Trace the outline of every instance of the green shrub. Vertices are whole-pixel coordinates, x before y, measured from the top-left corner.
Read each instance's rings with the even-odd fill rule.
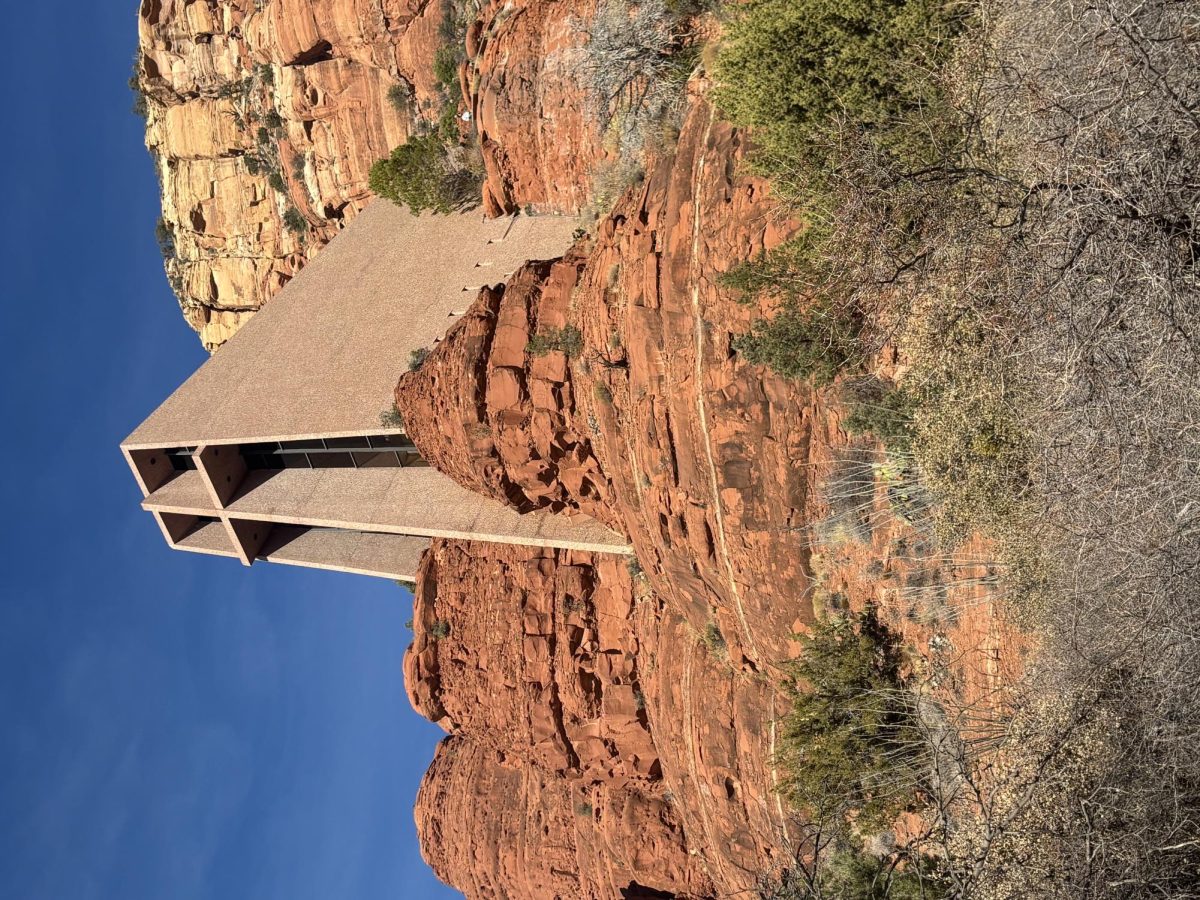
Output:
[[[822,856],[813,872],[811,863],[805,863],[774,878],[760,880],[758,900],[820,900],[825,897],[840,900],[939,900],[947,894],[945,881],[938,876],[935,861],[925,856],[918,861],[919,873],[911,863],[902,869],[895,868],[890,859],[877,857],[864,852],[861,847],[841,846]]]
[[[710,620],[701,636],[701,641],[710,653],[722,659],[727,656],[727,643],[717,623]]]
[[[272,109],[265,114],[263,120],[266,127],[271,133],[278,133],[283,130],[284,122],[281,116],[276,110]]]
[[[134,96],[132,107],[132,113],[143,119],[147,119],[149,114],[149,103],[140,80],[140,71],[142,67],[142,60],[140,54],[134,57],[131,75],[127,80],[127,84]]]
[[[413,349],[410,353],[408,363],[408,371],[418,371],[429,356],[431,352],[429,348],[422,347],[422,348]]]
[[[268,183],[273,190],[282,193],[286,193],[287,188],[285,180],[281,172],[273,171],[268,176]]]
[[[450,636],[451,632],[451,627],[449,623],[443,620],[437,620],[429,627],[429,633],[434,640],[441,640]]]
[[[583,343],[582,334],[578,328],[570,324],[561,328],[551,328],[531,336],[525,349],[532,355],[538,357],[543,356],[552,351],[562,351],[568,356],[576,356],[582,351]]]
[[[303,180],[305,175],[306,165],[306,159],[304,155],[300,153],[294,153],[291,160],[293,176],[298,180]]]
[[[259,126],[256,132],[256,138],[257,144],[261,147],[267,147],[271,145],[272,141],[272,136],[269,130],[264,126]]]
[[[266,85],[274,85],[274,72],[272,66],[266,63],[262,63],[255,66],[255,72],[259,80]]]
[[[911,450],[913,435],[913,415],[916,408],[916,398],[905,389],[875,378],[863,378],[850,381],[843,387],[843,401],[846,405],[847,413],[843,421],[846,430],[853,435],[874,435],[889,451],[904,452]]]
[[[448,90],[455,90],[458,86],[458,72],[459,66],[465,55],[463,50],[460,46],[453,44],[445,44],[436,49],[433,64],[433,73],[439,84]]]
[[[922,158],[931,149],[928,137],[907,126],[912,116],[942,103],[931,73],[949,57],[950,40],[963,26],[964,6],[937,0],[751,0],[735,7],[718,54],[715,70],[717,104],[738,124],[761,127],[766,144],[778,149],[811,149],[813,140],[835,118],[844,117],[872,135],[878,146],[901,157]]]
[[[747,362],[765,365],[780,375],[791,378],[809,378],[818,386],[828,383],[843,369],[859,361],[860,353],[858,345],[859,325],[847,313],[822,298],[803,307],[798,300],[788,300],[772,318],[754,321],[750,331],[733,339],[733,347]]]
[[[585,801],[576,805],[575,810],[578,816],[589,818],[593,816],[594,810],[593,804]]]
[[[406,116],[412,112],[413,97],[411,88],[404,84],[396,84],[389,87],[387,94],[388,101],[395,111]]]
[[[445,146],[456,146],[460,141],[460,131],[457,101],[447,101],[443,106],[435,131],[438,137]]]
[[[844,823],[851,814],[859,831],[884,826],[911,801],[917,782],[915,752],[915,721],[901,672],[902,656],[898,637],[880,621],[872,605],[856,616],[833,617],[817,622],[811,635],[801,636],[802,655],[787,666],[794,680],[791,690],[793,704],[783,723],[777,761],[784,774],[780,789],[790,802],[833,828]]]
[[[282,220],[285,227],[291,232],[297,234],[302,234],[307,232],[309,227],[307,221],[297,208],[293,207],[289,207],[283,216]]]
[[[262,160],[258,157],[251,154],[247,154],[243,158],[248,173],[252,175],[258,175],[264,168]]]
[[[407,205],[415,214],[427,209],[440,213],[448,213],[466,206],[475,196],[478,186],[475,176],[469,172],[455,169],[452,165],[446,148],[436,135],[428,134],[414,137],[394,150],[388,158],[376,162],[371,168],[369,182],[373,192],[398,204]]]
[[[780,281],[787,277],[787,273],[778,262],[778,257],[763,251],[756,258],[742,262],[718,276],[717,281],[721,286],[737,292],[736,300],[740,303],[749,304],[761,293],[778,287]]]
[[[382,410],[379,416],[379,422],[380,426],[385,428],[404,429],[404,421],[402,416],[398,409],[393,404]]]
[[[173,230],[165,218],[160,216],[156,222],[155,233],[157,243],[164,261],[174,259],[177,253]]]

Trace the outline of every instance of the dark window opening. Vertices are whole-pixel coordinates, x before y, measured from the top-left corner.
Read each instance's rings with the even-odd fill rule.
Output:
[[[177,447],[165,450],[164,453],[171,465],[173,471],[179,472],[197,469],[194,457],[195,447]]]
[[[264,442],[241,445],[241,451],[248,468],[254,470],[278,470],[286,468],[310,468],[314,469],[335,468],[422,467],[428,465],[405,434],[341,438],[314,439],[279,442]]]

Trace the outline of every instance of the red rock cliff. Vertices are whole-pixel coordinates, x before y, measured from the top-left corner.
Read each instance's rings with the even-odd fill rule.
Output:
[[[773,690],[761,680],[746,679],[701,645],[680,618],[654,596],[621,557],[437,540],[421,565],[416,594],[414,641],[405,660],[406,685],[415,708],[451,732],[425,778],[415,810],[424,854],[439,876],[471,897],[612,898],[637,887],[696,898],[749,889],[765,866],[775,865],[787,843],[786,818],[771,790],[767,766]]]
[[[444,781],[492,786],[536,783],[545,796],[560,796],[563,781],[609,790],[614,783],[669,800],[674,836],[697,862],[717,895],[752,889],[758,877],[794,852],[788,814],[773,791],[773,720],[785,700],[768,673],[791,652],[791,633],[812,618],[806,595],[807,549],[801,534],[810,495],[805,460],[819,413],[807,389],[738,362],[728,342],[754,315],[717,284],[716,274],[781,238],[760,184],[736,175],[745,146],[700,103],[684,128],[677,154],[660,164],[588,240],[557,262],[529,264],[498,289],[486,291],[417,372],[403,376],[395,394],[413,437],[434,464],[465,485],[522,508],[581,509],[630,534],[645,572],[633,581],[605,562],[604,591],[580,605],[595,609],[594,627],[568,614],[577,594],[558,586],[528,614],[530,570],[542,584],[582,583],[580,561],[538,552],[536,567],[513,572],[508,548],[475,547],[450,578],[443,561],[463,552],[441,544],[430,554],[417,590],[422,628],[405,671],[416,707],[453,730],[454,738],[430,773],[418,812],[426,854],[470,896],[486,896],[503,871],[523,872],[538,860],[489,865],[488,874],[466,876],[498,833],[549,813],[493,795],[502,810],[484,823],[462,815]],[[529,353],[529,337],[571,324],[581,330],[583,347],[571,352]],[[579,862],[580,892],[529,896],[618,896]],[[629,689],[633,690],[646,731],[629,731]],[[662,887],[682,894],[704,888],[689,880]],[[427,637],[433,621],[450,628],[447,639]],[[500,779],[496,766],[525,770]],[[602,816],[608,844],[614,821]]]
[[[407,139],[419,115],[435,119],[440,101],[433,69],[444,5],[424,0],[143,0],[139,12],[139,48],[133,76],[147,100],[147,141],[160,181],[167,272],[186,318],[210,350],[224,342],[369,201],[368,176],[371,165]],[[494,215],[528,204],[573,210],[584,205],[595,128],[588,125],[564,54],[584,40],[571,19],[588,1],[487,5],[472,26],[462,86],[479,127],[486,171],[485,210]],[[401,113],[390,104],[387,92],[398,85],[412,94],[411,108]]]

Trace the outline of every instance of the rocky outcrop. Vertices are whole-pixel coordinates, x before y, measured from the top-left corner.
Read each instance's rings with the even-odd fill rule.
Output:
[[[826,427],[816,399],[805,386],[744,363],[731,351],[731,337],[747,328],[754,314],[719,283],[718,274],[783,239],[788,223],[777,224],[761,182],[740,175],[745,142],[704,103],[697,103],[683,128],[678,148],[598,226],[596,235],[557,264],[527,267],[501,292],[485,292],[467,318],[437,348],[420,371],[402,378],[395,396],[415,441],[439,467],[468,487],[514,503],[583,509],[628,534],[657,592],[669,598],[696,631],[719,631],[736,667],[758,672],[792,652],[790,636],[812,617],[803,598],[808,578],[805,526],[810,484],[806,463],[815,431]],[[562,351],[536,356],[525,349],[530,335],[569,325],[580,330],[583,342],[569,361]]]
[[[627,532],[638,553],[632,579],[613,561],[575,554],[438,543],[427,558],[417,590],[418,634],[405,671],[414,705],[452,732],[427,778],[418,807],[423,846],[435,869],[470,896],[615,897],[629,882],[683,896],[736,896],[804,851],[798,824],[775,790],[776,723],[787,708],[787,677],[778,665],[797,652],[794,636],[814,620],[814,596],[856,609],[873,602],[916,651],[914,663],[967,703],[996,702],[1021,667],[998,651],[1021,646],[988,594],[987,548],[976,542],[952,556],[916,549],[932,539],[889,508],[886,484],[876,484],[876,509],[858,536],[819,558],[812,551],[818,523],[834,514],[822,480],[847,460],[861,464],[855,485],[871,484],[876,449],[841,430],[837,405],[806,387],[740,361],[730,339],[767,310],[744,306],[720,282],[719,273],[786,238],[792,225],[777,218],[761,183],[741,175],[744,140],[697,101],[676,149],[561,261],[527,265],[500,288],[484,291],[470,312],[395,393],[411,435],[434,464],[467,486],[522,508],[585,509]],[[670,878],[622,855],[632,829],[669,863]],[[572,326],[580,332],[567,352],[530,353],[530,340]],[[682,852],[702,866],[703,880],[676,863]],[[939,608],[912,606],[932,584]],[[470,816],[461,801],[487,812]]]
[[[160,236],[168,275],[186,318],[210,350],[224,342],[369,201],[368,175],[371,164],[405,141],[420,119],[436,119],[444,98],[432,70],[445,5],[424,0],[143,0],[139,13],[139,48],[134,75],[147,107],[146,141],[160,178],[162,201]],[[495,215],[526,206],[572,210],[584,206],[597,137],[582,109],[569,55],[585,38],[572,24],[583,3],[488,4],[470,28],[470,63],[464,66],[463,89],[477,124],[487,177],[483,193],[485,212]],[[395,87],[411,96],[411,104],[399,111],[388,98]]]
[[[484,209],[493,215],[530,205],[541,211],[575,212],[588,205],[592,172],[602,153],[600,130],[581,82],[580,49],[587,42],[587,23],[596,5],[594,0],[561,0],[515,4],[506,0],[490,0],[468,31],[467,48],[470,64],[466,80],[467,99],[477,125],[487,174],[483,192]]]
[[[738,676],[723,657],[704,646],[683,620],[651,594],[623,557],[437,540],[422,562],[415,594],[414,641],[405,659],[406,685],[414,707],[450,732],[422,785],[416,812],[423,852],[440,877],[472,896],[611,899],[642,888],[690,898],[750,889],[761,872],[785,858],[786,815],[771,791],[769,761],[774,690],[766,681]]]
[[[415,706],[453,731],[455,750],[445,749],[429,778],[497,784],[496,765],[535,770],[503,777],[546,786],[546,772],[568,782],[666,797],[689,855],[700,862],[717,895],[752,889],[757,879],[796,852],[787,812],[773,790],[774,720],[786,702],[770,670],[793,651],[791,635],[811,620],[806,519],[812,501],[806,461],[814,438],[830,427],[809,390],[739,362],[728,343],[755,315],[719,284],[715,275],[782,238],[760,184],[737,174],[745,146],[700,103],[686,124],[677,154],[666,161],[586,240],[557,262],[528,264],[499,289],[487,290],[417,371],[403,376],[395,394],[411,435],[432,463],[465,485],[522,508],[582,509],[629,533],[638,551],[633,603],[622,595],[629,577],[611,569],[595,607],[595,630],[563,613],[578,602],[581,563],[544,550],[515,574],[509,549],[478,546],[453,575],[441,561],[462,552],[439,544],[423,568],[417,596],[422,626],[405,671]],[[435,813],[435,798],[452,806],[422,831],[430,857],[471,867],[488,839],[454,811],[449,791],[426,785],[420,820]],[[629,744],[627,684],[633,686],[652,751]],[[529,341],[578,327],[580,346],[534,354]],[[549,814],[519,806],[485,828],[521,830],[527,817]],[[483,623],[456,625],[452,595],[464,592]],[[589,882],[588,890],[558,896],[621,896]],[[533,615],[510,606],[541,595]],[[468,896],[487,896],[483,877],[469,884]],[[426,636],[436,622],[450,635],[438,641]],[[577,674],[580,659],[587,660],[582,694]],[[520,673],[533,669],[532,692]],[[602,701],[618,691],[611,713]],[[609,657],[597,668],[592,651]]]
[[[388,89],[398,85],[414,91],[417,102],[435,92],[431,67],[442,6],[417,0],[143,0],[139,13],[139,52],[134,74],[147,101],[147,142],[160,177],[163,209],[161,235],[168,274],[188,321],[211,350],[227,339],[369,200],[367,177],[371,164],[405,140],[414,121],[388,103]]]
[[[470,489],[493,497],[524,511],[541,508],[564,513],[584,512],[616,528],[621,526],[609,483],[600,470],[584,420],[578,416],[567,352],[556,347],[533,353],[528,347],[534,335],[560,333],[568,324],[571,301],[586,259],[574,252],[558,262],[532,262],[516,272],[504,285],[485,289],[437,347],[428,363],[402,377],[396,390],[396,402],[410,426],[408,431],[427,461]]]

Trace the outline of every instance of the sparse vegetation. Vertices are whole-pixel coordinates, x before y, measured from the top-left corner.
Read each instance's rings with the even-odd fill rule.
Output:
[[[777,760],[784,773],[781,790],[794,804],[831,828],[845,827],[852,819],[859,830],[884,827],[909,803],[918,780],[913,710],[907,695],[899,639],[879,619],[875,608],[870,606],[857,616],[835,616],[816,623],[811,634],[801,637],[802,655],[788,667],[794,680],[793,707],[782,724]]]
[[[294,234],[301,235],[307,233],[309,226],[308,222],[295,206],[288,208],[285,212],[282,220],[286,229]]]
[[[640,0],[634,4],[621,0],[601,0],[590,21],[577,23],[580,30],[588,34],[588,43],[576,55],[572,64],[604,131],[604,142],[611,158],[598,168],[593,180],[593,203],[598,210],[606,211],[624,191],[643,176],[642,161],[645,151],[659,151],[673,144],[677,138],[686,82],[698,61],[698,53],[685,24],[691,13],[672,12],[662,0]]]
[[[428,632],[434,640],[439,641],[448,638],[451,633],[451,626],[447,621],[441,620],[436,620],[430,627]]]
[[[478,175],[458,167],[444,143],[434,133],[412,137],[404,144],[396,148],[388,158],[378,161],[372,166],[369,178],[372,191],[398,204],[406,205],[415,213],[430,210],[440,213],[446,213],[465,208],[477,201]]]
[[[411,350],[409,355],[408,366],[408,371],[416,371],[420,369],[430,354],[430,348],[422,347]]]
[[[582,352],[583,344],[582,334],[578,328],[572,325],[568,325],[561,328],[550,327],[531,336],[526,347],[527,352],[534,356],[543,356],[552,351],[560,351],[571,357],[576,357]]]
[[[176,247],[173,229],[164,217],[160,216],[156,221],[155,234],[157,244],[164,262],[176,259]]]
[[[411,87],[404,83],[398,83],[389,87],[387,95],[388,102],[397,113],[407,116],[413,112],[414,97]]]
[[[848,411],[843,423],[848,432],[853,435],[872,435],[891,451],[905,453],[911,450],[914,425],[913,418],[917,401],[902,387],[871,377],[845,381],[842,386],[842,398]]]
[[[1200,240],[1193,212],[1200,204],[1200,97],[1190,40],[1198,21],[1184,5],[1108,0],[1084,8],[1062,0],[988,0],[968,7],[921,2],[827,4],[805,0],[753,0],[737,8],[717,60],[718,101],[738,122],[755,127],[756,165],[808,229],[779,252],[729,273],[724,284],[784,321],[774,332],[757,325],[742,352],[787,371],[791,346],[810,347],[809,303],[844,320],[844,354],[801,355],[791,372],[818,381],[843,380],[847,430],[880,438],[888,458],[873,474],[892,511],[909,521],[933,520],[941,547],[984,533],[1000,554],[999,578],[978,577],[1038,634],[1036,665],[992,716],[958,706],[952,696],[914,695],[912,683],[874,689],[867,696],[909,699],[883,711],[868,704],[864,721],[892,722],[869,736],[861,724],[829,746],[854,749],[852,766],[830,766],[822,782],[788,786],[796,803],[856,805],[850,837],[893,811],[877,785],[922,785],[927,844],[941,857],[936,877],[949,895],[980,900],[1107,898],[1200,897],[1200,749],[1185,725],[1200,716],[1200,638],[1192,627],[1197,596],[1190,562],[1197,554],[1195,436],[1200,425],[1200,309],[1194,267]],[[905,365],[898,385],[871,384],[860,373],[884,345],[898,347]],[[931,599],[909,617],[941,619],[942,580],[903,587]],[[898,872],[920,872],[921,860],[897,853]],[[837,661],[825,660],[812,679],[831,678]],[[902,772],[874,778],[879,758]],[[810,711],[802,738],[827,711]]]
[[[460,45],[456,44],[444,44],[435,51],[433,66],[434,74],[440,85],[447,90],[458,88],[458,68],[465,54]]]
[[[385,428],[404,429],[404,423],[402,415],[394,405],[389,405],[379,414],[379,422],[380,426]]]
[[[709,653],[718,658],[723,659],[727,656],[728,650],[726,640],[716,621],[709,621],[700,636],[700,640]]]

